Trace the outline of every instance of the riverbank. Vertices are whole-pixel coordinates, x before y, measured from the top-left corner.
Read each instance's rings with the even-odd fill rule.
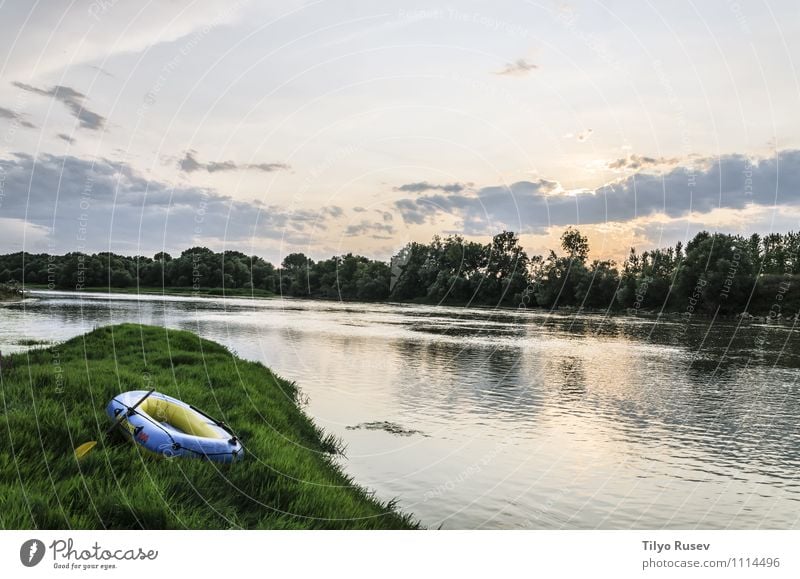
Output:
[[[277,297],[274,293],[266,290],[238,288],[202,288],[180,287],[87,287],[79,290],[55,288],[44,284],[25,284],[26,290],[48,290],[67,291],[77,293],[85,292],[117,294],[127,294],[164,295],[194,297],[237,297],[270,298]]]
[[[284,296],[263,290],[212,288],[197,290],[190,288],[117,288],[98,287],[79,290],[61,289],[55,291],[79,295],[83,293],[96,293],[112,295],[157,295],[183,297],[217,298],[286,299],[371,305],[377,304],[407,306],[418,306],[456,308],[490,311],[511,312],[520,312],[525,311],[543,314],[566,316],[592,316],[613,319],[641,319],[670,322],[727,323],[743,324],[760,323],[784,325],[796,325],[800,319],[800,314],[784,315],[775,306],[767,312],[761,312],[759,316],[748,313],[730,314],[722,314],[710,312],[689,312],[685,310],[657,310],[632,308],[617,309],[564,306],[556,308],[548,308],[537,306],[520,307],[451,301],[437,301],[420,298],[406,301],[365,300],[343,299],[315,296]],[[36,297],[36,291],[53,291],[48,286],[37,284],[26,284],[27,297]]]
[[[187,332],[134,324],[107,326],[46,349],[36,349],[3,360],[1,383],[4,405],[0,423],[0,527],[7,529],[47,528],[96,529],[104,528],[273,529],[400,529],[417,527],[409,515],[399,514],[392,503],[382,503],[344,474],[334,461],[339,442],[323,433],[298,407],[296,385],[278,377],[262,364],[242,360],[220,345]],[[164,460],[117,437],[102,436],[109,423],[104,406],[120,391],[151,388],[182,399],[224,420],[236,430],[248,452],[242,462],[228,466],[196,460]],[[95,450],[78,463],[72,449],[88,440],[100,441]]]
[[[24,292],[14,285],[0,283],[0,302],[14,302],[21,301],[24,297]]]

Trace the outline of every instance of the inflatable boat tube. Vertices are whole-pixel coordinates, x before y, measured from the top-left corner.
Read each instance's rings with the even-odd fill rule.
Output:
[[[130,410],[148,391],[130,391],[115,396],[109,403],[106,410],[112,421],[119,420],[121,415],[120,429],[135,442],[151,452],[169,457],[201,458],[217,462],[230,463],[241,459],[244,453],[241,443],[232,431],[223,423],[215,420],[201,411],[175,398],[156,392],[147,397],[135,410]]]

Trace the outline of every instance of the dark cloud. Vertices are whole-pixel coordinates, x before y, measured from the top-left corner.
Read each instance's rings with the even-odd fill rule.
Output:
[[[57,138],[66,142],[70,144],[74,144],[76,142],[75,139],[66,134],[62,133],[58,133],[56,136]]]
[[[20,125],[27,128],[35,128],[35,125],[26,120],[18,113],[12,110],[0,107],[0,118],[2,118],[14,120]]]
[[[192,152],[187,152],[184,158],[178,161],[178,165],[181,170],[190,173],[201,169],[205,169],[205,165],[203,165],[195,159]]]
[[[289,165],[281,163],[262,163],[238,164],[233,161],[229,161],[202,163],[195,157],[196,151],[187,151],[183,159],[179,160],[178,164],[180,169],[189,173],[200,170],[204,170],[211,173],[227,171],[248,170],[253,170],[265,172],[271,172],[290,169]]]
[[[432,190],[439,190],[451,193],[459,193],[471,185],[471,184],[456,183],[444,184],[432,184],[426,181],[422,181],[405,184],[394,188],[395,191],[420,193]]]
[[[271,239],[291,244],[307,244],[314,231],[326,228],[326,220],[342,213],[341,207],[325,206],[317,210],[290,210],[282,206],[237,200],[210,189],[191,187],[173,187],[166,183],[145,179],[126,164],[102,159],[91,161],[69,156],[42,155],[36,158],[22,153],[15,153],[7,158],[0,158],[0,172],[4,177],[4,198],[0,210],[0,218],[25,221],[31,226],[49,230],[50,249],[65,252],[83,248],[88,251],[109,250],[130,253],[164,247],[177,251],[195,243],[213,244],[216,239],[237,242]]]
[[[13,85],[25,91],[44,96],[53,98],[61,102],[68,108],[71,113],[79,122],[80,126],[92,130],[101,130],[106,122],[104,117],[87,109],[83,105],[85,95],[70,87],[58,85],[52,87],[46,90],[19,82],[13,82]]]
[[[608,168],[616,170],[637,170],[656,167],[665,167],[674,166],[679,163],[679,159],[675,158],[669,158],[661,157],[657,158],[633,154],[627,157],[617,159],[607,164]]]
[[[88,67],[89,68],[94,70],[101,75],[111,78],[115,78],[114,75],[107,71],[103,68],[99,66],[91,65],[87,65]]]
[[[429,206],[427,198],[422,201],[411,199],[401,199],[395,202],[395,206],[400,212],[405,223],[410,224],[422,224],[426,222],[428,218],[436,214],[440,208],[435,206]]]
[[[800,206],[800,150],[787,150],[771,158],[752,160],[742,155],[728,155],[715,159],[705,159],[691,167],[675,167],[661,175],[640,172],[590,192],[575,194],[554,194],[554,185],[552,181],[518,182],[508,186],[484,187],[474,194],[440,193],[399,200],[394,204],[407,224],[420,224],[442,215],[454,215],[460,220],[465,234],[485,234],[508,228],[523,233],[542,233],[550,226],[629,221],[639,217],[661,214],[674,218],[707,213],[716,208],[744,209],[749,206]]]
[[[375,239],[389,239],[395,232],[394,227],[390,224],[379,222],[371,222],[367,220],[363,220],[359,223],[349,225],[345,230],[344,235],[349,237],[362,236],[368,235]]]
[[[539,67],[538,66],[524,58],[520,58],[513,62],[509,63],[502,69],[494,73],[498,75],[511,76],[523,76],[528,74]]]
[[[338,206],[332,205],[330,206],[326,206],[321,209],[320,212],[325,215],[332,218],[336,218],[341,217],[344,213],[343,209]]]
[[[291,168],[288,164],[280,163],[259,163],[255,164],[247,164],[242,167],[252,170],[256,170],[264,172],[270,172],[282,170],[288,170]]]

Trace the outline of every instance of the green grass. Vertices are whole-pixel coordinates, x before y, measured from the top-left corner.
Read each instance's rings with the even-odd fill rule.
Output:
[[[26,338],[16,340],[15,344],[22,346],[36,346],[50,344],[51,342],[47,340],[32,339]]]
[[[10,365],[6,358],[0,379],[0,529],[114,528],[193,529],[258,528],[281,529],[333,528],[337,529],[416,528],[418,523],[395,509],[393,502],[383,504],[341,472],[332,454],[337,448],[337,439],[325,435],[297,406],[297,386],[276,376],[262,364],[241,360],[222,346],[187,332],[127,323],[99,329],[56,346],[14,355]],[[119,435],[109,438],[102,434],[110,424],[104,408],[113,396],[126,390],[153,388],[186,401],[227,422],[243,440],[247,453],[243,461],[230,466],[193,459],[164,459],[122,439]],[[79,463],[72,448],[88,440],[99,440],[97,448]]]

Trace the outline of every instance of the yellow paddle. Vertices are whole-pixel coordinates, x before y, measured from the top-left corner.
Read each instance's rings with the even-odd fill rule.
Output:
[[[90,441],[85,443],[84,443],[77,447],[74,451],[77,459],[80,460],[85,456],[97,445],[97,441]]]
[[[128,408],[127,412],[121,414],[108,430],[106,431],[106,435],[110,434],[124,419],[132,414],[137,407],[155,391],[155,389],[151,389],[140,399],[132,406]],[[77,459],[80,460],[86,456],[97,445],[98,441],[89,441],[77,447],[74,451]]]

